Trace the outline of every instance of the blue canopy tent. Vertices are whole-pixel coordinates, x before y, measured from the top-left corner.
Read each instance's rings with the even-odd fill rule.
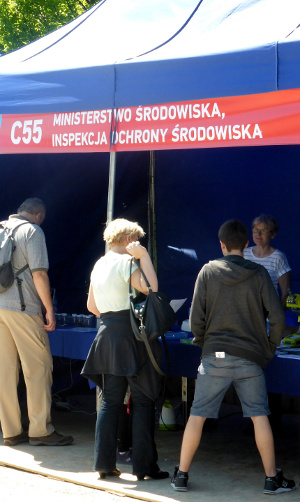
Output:
[[[137,106],[195,99],[252,94],[299,87],[299,34],[300,6],[298,0],[226,0],[185,0],[145,0],[137,3],[133,0],[102,0],[87,12],[69,24],[31,44],[3,57],[0,64],[1,86],[1,113],[33,113],[103,109],[117,107]]]
[[[90,267],[99,254],[99,224],[105,221],[104,211],[108,178],[108,157],[110,152],[119,152],[116,185],[115,216],[134,217],[142,223],[146,220],[148,151],[155,151],[155,172],[157,248],[160,287],[172,297],[191,297],[196,274],[204,262],[220,254],[217,238],[218,227],[226,218],[237,217],[250,224],[253,217],[262,212],[272,213],[279,219],[280,231],[274,244],[286,252],[293,270],[293,286],[300,287],[300,273],[294,233],[299,205],[298,187],[300,55],[300,3],[296,0],[185,0],[142,0],[103,0],[73,22],[33,43],[0,59],[0,112],[2,116],[0,139],[1,166],[5,166],[9,180],[12,162],[19,177],[22,165],[37,159],[46,165],[38,186],[44,190],[53,182],[53,191],[46,194],[54,208],[61,207],[60,214],[49,215],[47,233],[50,237],[50,257],[54,254],[54,283],[71,296],[76,288],[70,276],[76,276],[76,283],[88,280]],[[74,265],[70,271],[69,237],[60,247],[65,249],[56,260],[57,250],[56,229],[65,222],[64,209],[70,203],[67,232],[72,234],[72,258]],[[12,198],[8,194],[0,211],[3,218],[10,209]],[[23,173],[17,191],[19,195],[30,188]],[[75,185],[73,163],[80,174]],[[89,246],[77,244],[80,231],[84,237],[80,241]],[[94,212],[100,198],[104,207]],[[79,223],[76,212],[78,206],[81,210]],[[66,273],[61,273],[67,262]]]

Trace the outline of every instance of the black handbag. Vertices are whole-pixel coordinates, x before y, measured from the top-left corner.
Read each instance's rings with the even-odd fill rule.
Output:
[[[167,297],[164,293],[158,292],[153,292],[149,282],[144,272],[135,258],[132,257],[130,267],[129,294],[130,302],[130,317],[132,329],[136,339],[141,342],[144,342],[151,361],[153,365],[160,375],[165,375],[159,367],[155,359],[151,348],[150,343],[161,337],[166,352],[166,345],[164,333],[169,330],[176,320],[176,316],[174,311],[170,305]],[[132,290],[131,281],[132,265],[133,261],[137,265],[146,283],[149,294],[141,302],[140,295],[134,299]]]

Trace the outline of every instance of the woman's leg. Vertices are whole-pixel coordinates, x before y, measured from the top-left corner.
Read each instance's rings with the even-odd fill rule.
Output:
[[[131,384],[131,389],[133,405],[132,434],[132,456],[133,474],[140,476],[149,474],[158,468],[156,463],[158,458],[155,441],[154,442],[155,424],[155,402],[145,395],[137,388]]]
[[[127,377],[110,375],[104,375],[103,396],[102,403],[97,417],[95,439],[95,454],[94,471],[108,472],[113,471],[116,467],[116,454],[117,448],[118,426],[120,413],[128,384]]]

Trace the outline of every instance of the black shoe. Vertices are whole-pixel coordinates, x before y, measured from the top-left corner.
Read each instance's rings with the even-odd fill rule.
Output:
[[[293,480],[289,480],[283,477],[283,473],[281,469],[277,469],[276,468],[277,472],[276,476],[272,477],[266,477],[265,482],[264,490],[263,493],[266,494],[274,494],[274,495],[294,490],[296,487],[295,488],[295,483]]]
[[[75,439],[71,436],[64,436],[60,434],[59,434],[55,431],[54,431],[49,435],[41,437],[29,437],[29,444],[33,446],[65,446],[71,444],[74,440]]]
[[[144,480],[145,477],[149,477],[156,480],[160,480],[165,479],[169,477],[169,472],[165,471],[161,471],[159,467],[157,466],[153,468],[149,470],[150,471],[146,473],[141,475],[137,475],[137,479],[140,481]]]
[[[179,470],[178,464],[175,468],[173,476],[171,480],[171,485],[175,491],[180,491],[185,492],[187,491],[187,487],[188,479],[189,477],[187,472],[183,472]]]
[[[118,468],[113,469],[115,470],[105,472],[103,471],[99,471],[98,470],[100,479],[104,479],[108,476],[112,476],[112,477],[116,476],[120,476],[121,472]]]

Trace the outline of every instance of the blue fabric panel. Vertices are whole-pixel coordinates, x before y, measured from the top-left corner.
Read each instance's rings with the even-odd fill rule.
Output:
[[[49,274],[52,287],[56,288],[59,312],[76,313],[87,313],[86,304],[91,272],[95,262],[105,251],[105,244],[103,240],[103,233],[107,217],[107,200],[109,165],[109,153],[98,153],[68,154],[1,155],[1,196],[0,221],[6,219],[9,214],[15,213],[22,202],[28,197],[40,197],[46,202],[47,214],[42,227],[45,232],[50,264]],[[147,233],[147,214],[149,153],[145,152],[117,154],[117,161],[114,218],[123,217],[140,223]]]
[[[300,40],[294,40],[287,43],[278,44],[278,58],[279,62],[278,73],[278,89],[281,90],[287,89],[300,88]]]
[[[116,71],[116,89],[115,106],[120,107],[146,105],[226,96],[243,95],[274,91],[277,84],[276,69],[277,59],[275,45],[270,45],[260,50],[246,51],[242,53],[227,54],[195,58],[144,63],[131,63],[113,66],[109,66],[22,75],[2,75],[0,81],[0,113],[44,113],[112,108],[114,104],[114,76]]]
[[[112,108],[114,104],[114,66],[105,66],[103,67],[97,67],[50,72],[30,74],[1,75],[0,82],[0,113],[5,114],[44,113],[52,113]]]
[[[300,150],[300,146],[280,146],[276,147],[250,147],[161,152],[156,152],[156,207],[158,270],[159,286],[171,298],[189,298],[178,314],[181,320],[187,318],[196,278],[201,267],[208,261],[222,256],[217,234],[220,226],[226,219],[239,218],[247,224],[250,234],[250,245],[252,245],[251,221],[261,213],[271,214],[279,221],[279,233],[273,242],[274,246],[285,252],[292,270],[292,285],[295,292],[300,293],[300,268],[297,231],[297,216],[299,208],[298,171]]]
[[[174,60],[116,65],[117,82],[116,95],[116,107],[135,106],[193,100],[208,98],[263,93],[277,90],[277,79],[276,75],[277,57],[275,44],[257,49],[229,54],[224,54]]]

